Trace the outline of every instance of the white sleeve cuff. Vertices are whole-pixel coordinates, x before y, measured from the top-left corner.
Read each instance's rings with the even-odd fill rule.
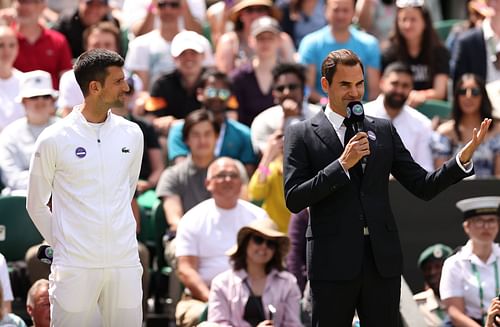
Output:
[[[459,159],[459,155],[458,153],[455,157],[456,161],[458,165],[465,173],[469,173],[471,172],[473,168],[473,164],[472,160],[464,164],[461,163]]]

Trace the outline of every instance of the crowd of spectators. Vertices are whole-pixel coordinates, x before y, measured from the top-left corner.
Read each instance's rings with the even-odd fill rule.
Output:
[[[37,137],[47,127],[68,115],[84,100],[72,70],[72,62],[86,50],[104,48],[121,54],[125,59],[125,69],[129,87],[124,108],[113,108],[113,112],[139,124],[144,135],[144,154],[136,198],[152,193],[160,202],[166,218],[165,258],[177,271],[185,289],[178,306],[177,321],[182,327],[195,325],[207,302],[213,300],[215,304],[208,309],[208,318],[219,323],[229,322],[222,316],[234,314],[221,297],[244,293],[245,303],[236,309],[253,316],[251,326],[267,321],[272,313],[254,311],[271,297],[281,305],[275,325],[298,326],[298,321],[282,314],[298,310],[298,304],[280,303],[275,296],[299,296],[306,287],[304,236],[309,211],[292,214],[285,206],[283,191],[283,135],[288,126],[314,116],[327,101],[321,83],[321,64],[330,51],[345,48],[353,50],[364,64],[366,114],[391,120],[414,159],[428,171],[438,168],[466,143],[484,118],[500,118],[499,96],[500,84],[500,1],[484,0],[457,1],[454,6],[462,6],[463,15],[445,41],[433,26],[448,15],[438,0],[241,0],[237,1],[169,0],[2,0],[0,4],[0,174],[2,195],[25,195],[30,160]],[[485,141],[474,155],[475,178],[489,179],[500,178],[500,123],[494,119]],[[28,313],[37,312],[38,305],[47,305],[47,282],[36,282],[28,295]],[[419,111],[433,99],[449,103],[450,116],[427,117]],[[10,312],[11,291],[1,275],[3,308]],[[283,293],[264,288],[259,278],[273,280]],[[257,218],[270,220],[243,231],[239,230]],[[258,247],[272,248],[277,259],[265,252],[259,260]],[[244,304],[254,296],[259,301],[246,311]],[[232,267],[225,252],[235,243],[239,246],[231,251]],[[139,225],[140,211],[135,198],[133,204]],[[140,261],[148,267],[149,257],[143,253]],[[260,259],[272,264],[262,272]],[[254,278],[250,285],[239,283],[247,278]],[[286,258],[287,265],[277,262]],[[289,281],[297,282],[293,289]]]

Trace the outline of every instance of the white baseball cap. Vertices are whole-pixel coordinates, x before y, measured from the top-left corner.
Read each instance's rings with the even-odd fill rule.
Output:
[[[200,54],[204,53],[205,49],[203,43],[203,36],[193,31],[189,31],[185,30],[178,33],[173,39],[171,45],[171,54],[173,57],[177,57],[183,52],[187,50],[193,50]]]
[[[33,97],[46,95],[50,95],[54,98],[58,97],[58,92],[52,88],[52,80],[51,76],[48,72],[40,70],[36,70],[24,73],[22,77],[20,87],[20,91],[16,99],[19,102],[21,102],[23,98],[29,98]]]

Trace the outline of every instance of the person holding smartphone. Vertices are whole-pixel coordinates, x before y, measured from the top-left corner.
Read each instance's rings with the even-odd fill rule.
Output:
[[[484,326],[487,321],[491,324],[498,307],[494,304],[488,310],[488,305],[493,298],[497,298],[500,291],[500,246],[494,242],[499,230],[499,214],[500,196],[483,196],[457,201],[457,206],[463,213],[464,217],[463,228],[469,239],[463,247],[445,261],[442,270],[440,288],[441,299],[454,326]],[[489,314],[494,316],[488,318]]]
[[[208,321],[216,323],[220,326],[257,327],[297,327],[301,326],[299,305],[300,293],[295,277],[290,273],[284,270],[284,260],[289,248],[289,239],[285,234],[278,231],[276,226],[270,219],[258,219],[243,227],[237,233],[237,245],[228,251],[232,265],[232,269],[225,271],[214,278],[210,289],[208,309]]]

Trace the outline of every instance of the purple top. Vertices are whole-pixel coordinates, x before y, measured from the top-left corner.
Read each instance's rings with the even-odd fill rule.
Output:
[[[296,214],[292,214],[289,224],[288,233],[290,240],[290,250],[286,259],[287,269],[291,273],[296,277],[301,292],[303,292],[306,284],[307,279],[306,256],[306,241],[305,236],[308,223],[309,215],[308,209],[304,209]]]
[[[238,111],[238,120],[248,126],[250,126],[254,118],[262,111],[274,105],[274,100],[272,94],[272,88],[265,94],[263,94],[259,86],[253,67],[249,64],[241,67],[237,69],[231,74],[233,95],[234,94],[239,104]]]

